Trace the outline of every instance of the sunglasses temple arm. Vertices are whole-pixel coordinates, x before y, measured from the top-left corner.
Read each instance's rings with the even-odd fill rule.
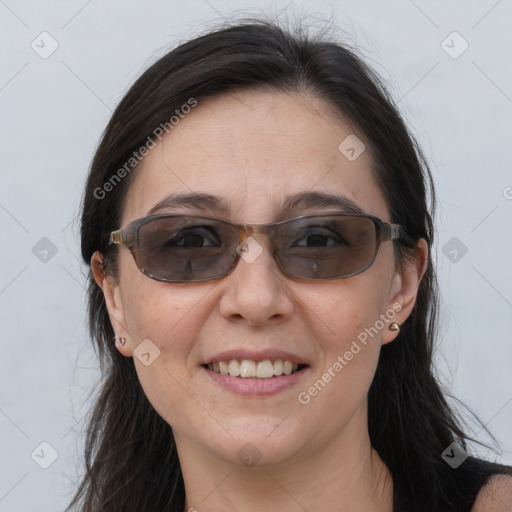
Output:
[[[109,242],[109,246],[111,244],[123,244],[124,240],[123,234],[121,229],[114,231],[110,234]]]
[[[404,236],[405,232],[401,225],[385,223],[381,227],[381,240],[393,240],[402,238]]]

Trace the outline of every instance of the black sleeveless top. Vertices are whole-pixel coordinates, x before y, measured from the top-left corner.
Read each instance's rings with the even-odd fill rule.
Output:
[[[448,468],[444,496],[432,496],[432,503],[413,503],[410,497],[412,493],[401,490],[399,485],[394,487],[394,512],[470,512],[475,503],[479,493],[493,475],[505,475],[512,476],[512,467],[502,465],[469,456],[457,469]],[[428,481],[424,484],[428,491]]]

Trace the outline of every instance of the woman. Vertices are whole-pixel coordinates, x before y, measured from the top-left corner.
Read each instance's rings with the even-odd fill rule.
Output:
[[[98,348],[105,380],[90,420],[86,448],[87,472],[72,505],[83,511],[178,511],[263,510],[272,505],[283,511],[502,511],[512,507],[511,469],[466,456],[465,436],[433,375],[432,355],[436,326],[437,289],[432,259],[434,193],[427,164],[377,77],[351,51],[337,43],[289,33],[271,23],[252,21],[221,29],[181,45],[156,62],[137,80],[114,112],[93,161],[83,201],[82,256],[91,267],[89,293],[89,326]]]

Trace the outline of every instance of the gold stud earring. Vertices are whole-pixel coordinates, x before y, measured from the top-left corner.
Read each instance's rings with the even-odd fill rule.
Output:
[[[397,322],[393,322],[392,324],[391,322],[389,329],[392,331],[399,331],[401,326]]]

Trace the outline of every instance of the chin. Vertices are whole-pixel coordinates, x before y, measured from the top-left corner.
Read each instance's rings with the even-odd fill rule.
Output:
[[[211,449],[218,457],[231,464],[249,466],[247,467],[278,464],[286,461],[302,450],[307,441],[305,433],[290,429],[290,425],[283,429],[283,418],[272,418],[255,425],[255,418],[249,423],[246,418],[231,422],[228,432],[221,443]]]

